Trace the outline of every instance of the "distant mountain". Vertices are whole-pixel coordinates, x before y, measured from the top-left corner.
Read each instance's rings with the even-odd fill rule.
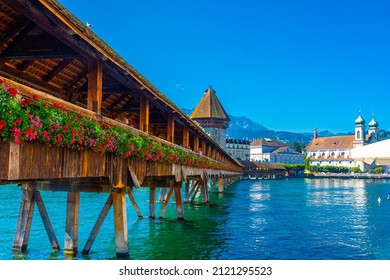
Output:
[[[262,125],[255,122],[244,116],[237,117],[229,115],[231,120],[229,126],[227,130],[227,137],[239,139],[254,140],[260,138],[272,138],[288,144],[295,142],[302,142],[306,144],[310,143],[313,137],[313,132],[295,133],[296,132],[279,131],[271,130]],[[338,136],[352,134],[354,133],[339,133],[335,134],[327,130],[318,132],[319,137]],[[186,114],[190,115],[193,110],[186,109],[182,109]]]

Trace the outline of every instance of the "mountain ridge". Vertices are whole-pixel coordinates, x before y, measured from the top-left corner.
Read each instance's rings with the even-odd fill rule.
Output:
[[[270,129],[260,124],[255,122],[248,118],[244,116],[233,116],[229,114],[229,117],[231,120],[227,129],[227,138],[243,139],[252,141],[253,140],[261,138],[272,138],[285,143],[289,144],[293,142],[302,142],[306,144],[310,143],[313,137],[313,132],[299,132],[279,131]],[[350,135],[354,132],[340,133],[333,133],[327,130],[323,130],[318,132],[318,136],[321,137],[335,136]],[[183,107],[182,111],[189,115],[191,114],[192,110],[187,109]]]

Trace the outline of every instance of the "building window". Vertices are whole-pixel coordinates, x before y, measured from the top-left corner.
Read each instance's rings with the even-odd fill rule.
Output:
[[[360,131],[357,131],[356,135],[358,140],[362,137],[361,136]]]

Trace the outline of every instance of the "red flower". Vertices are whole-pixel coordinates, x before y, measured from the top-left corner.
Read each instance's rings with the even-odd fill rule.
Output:
[[[1,77],[0,79],[0,83],[3,83],[4,81]]]
[[[4,128],[5,126],[6,128],[6,122],[4,120],[0,120],[0,130]]]
[[[14,88],[10,88],[9,87],[8,92],[12,97],[15,97],[17,94],[17,90]]]
[[[32,95],[33,99],[37,100],[38,102],[39,98],[37,95],[33,95],[33,97]]]

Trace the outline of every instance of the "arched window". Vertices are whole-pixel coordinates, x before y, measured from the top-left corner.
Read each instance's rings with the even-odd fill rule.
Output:
[[[359,140],[361,138],[361,134],[360,131],[357,131],[356,134],[357,139]]]

